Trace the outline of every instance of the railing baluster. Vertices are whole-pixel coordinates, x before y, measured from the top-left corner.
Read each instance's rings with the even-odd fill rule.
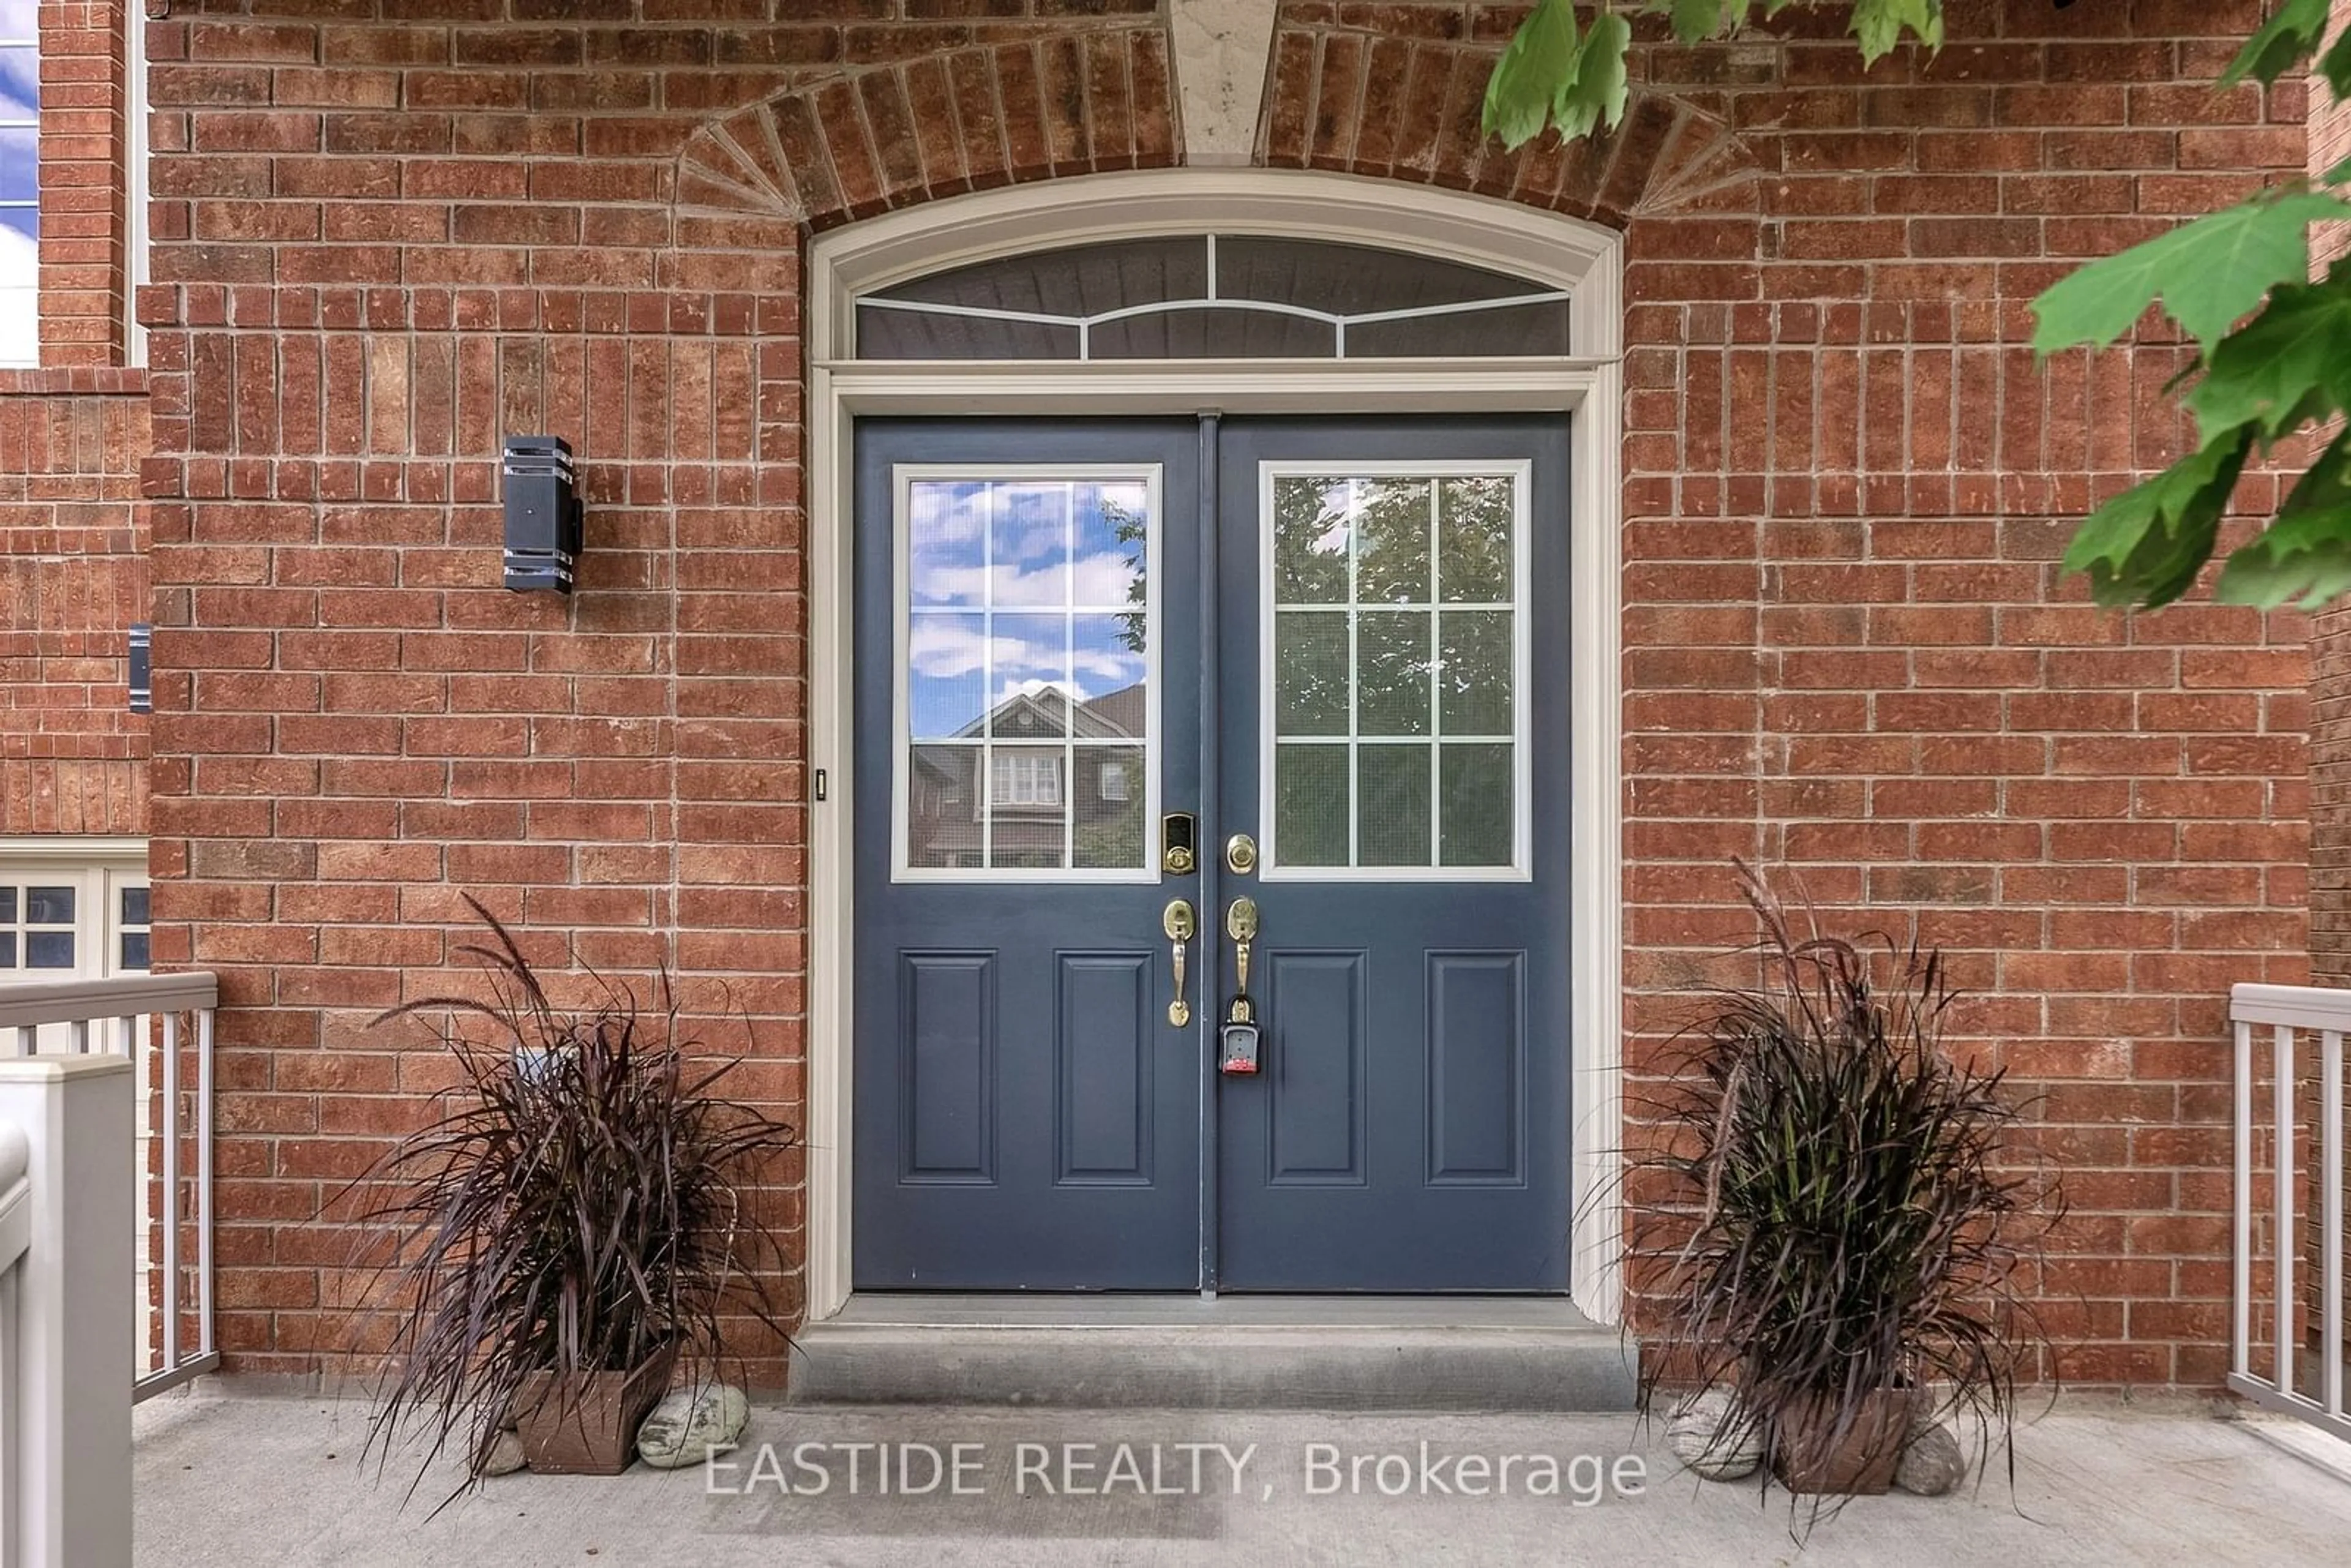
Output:
[[[2291,1393],[2294,1389],[2293,1338],[2294,1303],[2294,1198],[2293,1187],[2294,1030],[2282,1023],[2273,1030],[2274,1182],[2275,1383],[2281,1391]]]
[[[179,1044],[177,1010],[168,1015],[162,1060],[162,1124],[161,1191],[158,1204],[162,1247],[162,1371],[167,1374],[178,1368],[179,1227],[178,1145],[180,1120],[177,1100]]]
[[[75,1054],[88,1055],[90,1051],[90,1021],[84,1017],[70,1020],[68,1027],[71,1048]]]
[[[27,1057],[37,1054],[37,1025],[21,1025],[16,1030],[17,1043],[16,1055]]]
[[[2320,1157],[2322,1161],[2321,1206],[2322,1228],[2323,1332],[2319,1349],[2323,1358],[2322,1399],[2329,1416],[2343,1416],[2343,1361],[2345,1351],[2343,1305],[2344,1147],[2343,1143],[2343,1031],[2330,1029],[2322,1033]]]
[[[2251,1376],[2250,1337],[2251,1293],[2252,1064],[2252,1025],[2242,1020],[2234,1024],[2235,1069],[2234,1073],[2233,1289],[2231,1363],[2232,1372],[2239,1376]]]
[[[214,1070],[214,1013],[208,1007],[195,1012],[198,1041],[197,1143],[197,1185],[196,1188],[200,1356],[210,1357],[217,1352],[214,1333],[214,1182],[213,1154]]]

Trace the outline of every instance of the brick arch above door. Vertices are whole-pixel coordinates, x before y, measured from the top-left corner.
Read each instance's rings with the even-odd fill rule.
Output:
[[[675,190],[684,243],[699,217],[722,225],[718,244],[737,240],[723,225],[744,219],[783,219],[820,230],[936,197],[1058,176],[1176,165],[1179,161],[1166,32],[1156,22],[943,52],[833,75],[782,91],[702,127],[681,152]]]
[[[763,225],[778,222],[820,230],[938,197],[1052,177],[1179,165],[1183,161],[1166,31],[1156,22],[940,52],[838,73],[796,85],[699,128],[681,152],[674,187],[681,245],[731,248],[758,242]],[[1636,92],[1614,134],[1567,144],[1552,135],[1512,153],[1479,136],[1477,105],[1499,44],[1407,38],[1294,21],[1284,14],[1258,140],[1259,164],[1399,179],[1496,196],[1624,229],[1635,217],[1697,209],[1751,213],[1759,162],[1729,126],[1693,104],[1663,92]]]
[[[1620,127],[1611,134],[1568,142],[1551,133],[1511,152],[1482,133],[1483,91],[1506,37],[1479,35],[1461,6],[1374,7],[1379,26],[1366,23],[1363,8],[1290,2],[1277,19],[1268,99],[1259,131],[1257,161],[1269,167],[1305,168],[1414,181],[1496,196],[1623,228],[1634,218],[1696,208],[1751,214],[1760,162],[1729,123],[1689,101],[1656,89],[1634,86]]]

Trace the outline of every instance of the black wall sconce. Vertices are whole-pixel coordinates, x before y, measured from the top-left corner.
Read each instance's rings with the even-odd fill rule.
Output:
[[[143,714],[152,712],[152,623],[133,623],[129,627],[128,648],[128,692],[130,711]]]
[[[575,495],[571,449],[562,438],[549,435],[508,435],[504,441],[504,582],[510,591],[549,590],[567,594],[573,591],[575,569],[582,540],[584,506]]]

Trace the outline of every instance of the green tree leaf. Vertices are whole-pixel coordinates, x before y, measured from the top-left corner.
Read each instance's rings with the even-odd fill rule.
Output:
[[[2166,312],[2210,351],[2214,341],[2278,284],[2308,276],[2308,225],[2314,221],[2351,217],[2351,204],[2317,192],[2256,196],[2074,271],[2035,299],[2034,349],[2044,354],[2080,343],[2103,348],[2129,329],[2149,305],[2160,299]]]
[[[1631,26],[1623,16],[1610,10],[1594,17],[1585,34],[1573,73],[1561,86],[1552,107],[1552,117],[1563,139],[1583,137],[1603,122],[1612,131],[1621,121],[1627,98],[1628,80],[1626,54],[1631,39]]]
[[[1499,137],[1507,148],[1516,149],[1541,134],[1552,115],[1554,99],[1576,76],[1580,53],[1578,30],[1571,0],[1541,0],[1510,41],[1489,80],[1480,120],[1484,133]]]
[[[1657,0],[1653,8],[1669,9],[1671,28],[1677,40],[1686,46],[1696,44],[1724,31],[1736,29],[1740,16],[1725,17],[1725,0]],[[1746,0],[1733,0],[1737,12],[1744,13]]]
[[[2218,85],[2224,89],[2252,75],[2267,85],[2295,68],[2320,46],[2328,18],[2329,0],[2284,0],[2275,14],[2254,34],[2224,71]]]
[[[2326,78],[2335,96],[2339,99],[2351,97],[2351,26],[2346,26],[2318,61],[2317,68]]]
[[[2094,598],[2102,605],[2160,607],[2184,594],[2212,553],[2222,512],[2255,438],[2251,425],[2226,433],[2163,472],[2110,499],[2089,516],[2077,530],[2063,562],[2065,570],[2088,573]]]
[[[2215,586],[2215,597],[2222,601],[2274,609],[2298,595],[2303,609],[2314,610],[2351,590],[2351,433],[2341,434],[2296,485],[2275,518],[2257,538],[2231,554]]]
[[[2313,419],[2323,420],[2351,405],[2351,268],[2338,267],[2328,281],[2317,285],[2281,284],[2273,292],[2267,306],[2242,329],[2225,337],[2214,347],[2205,375],[2186,401],[2207,435],[2252,422],[2271,441]]]
[[[1851,31],[1857,37],[1865,64],[1873,64],[1892,50],[1906,27],[1931,48],[1938,48],[1944,38],[1939,0],[1854,0]]]

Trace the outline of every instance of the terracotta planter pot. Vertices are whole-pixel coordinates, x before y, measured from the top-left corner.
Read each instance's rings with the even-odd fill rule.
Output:
[[[528,1469],[539,1473],[616,1475],[633,1460],[637,1427],[667,1389],[676,1357],[675,1346],[664,1348],[632,1371],[574,1374],[559,1387],[554,1371],[537,1372],[526,1379],[515,1402],[516,1423]]]
[[[1917,1391],[1899,1387],[1868,1394],[1841,1435],[1836,1429],[1836,1400],[1823,1395],[1793,1409],[1778,1431],[1773,1459],[1774,1472],[1792,1492],[1855,1495],[1881,1495],[1890,1488],[1908,1433]]]

